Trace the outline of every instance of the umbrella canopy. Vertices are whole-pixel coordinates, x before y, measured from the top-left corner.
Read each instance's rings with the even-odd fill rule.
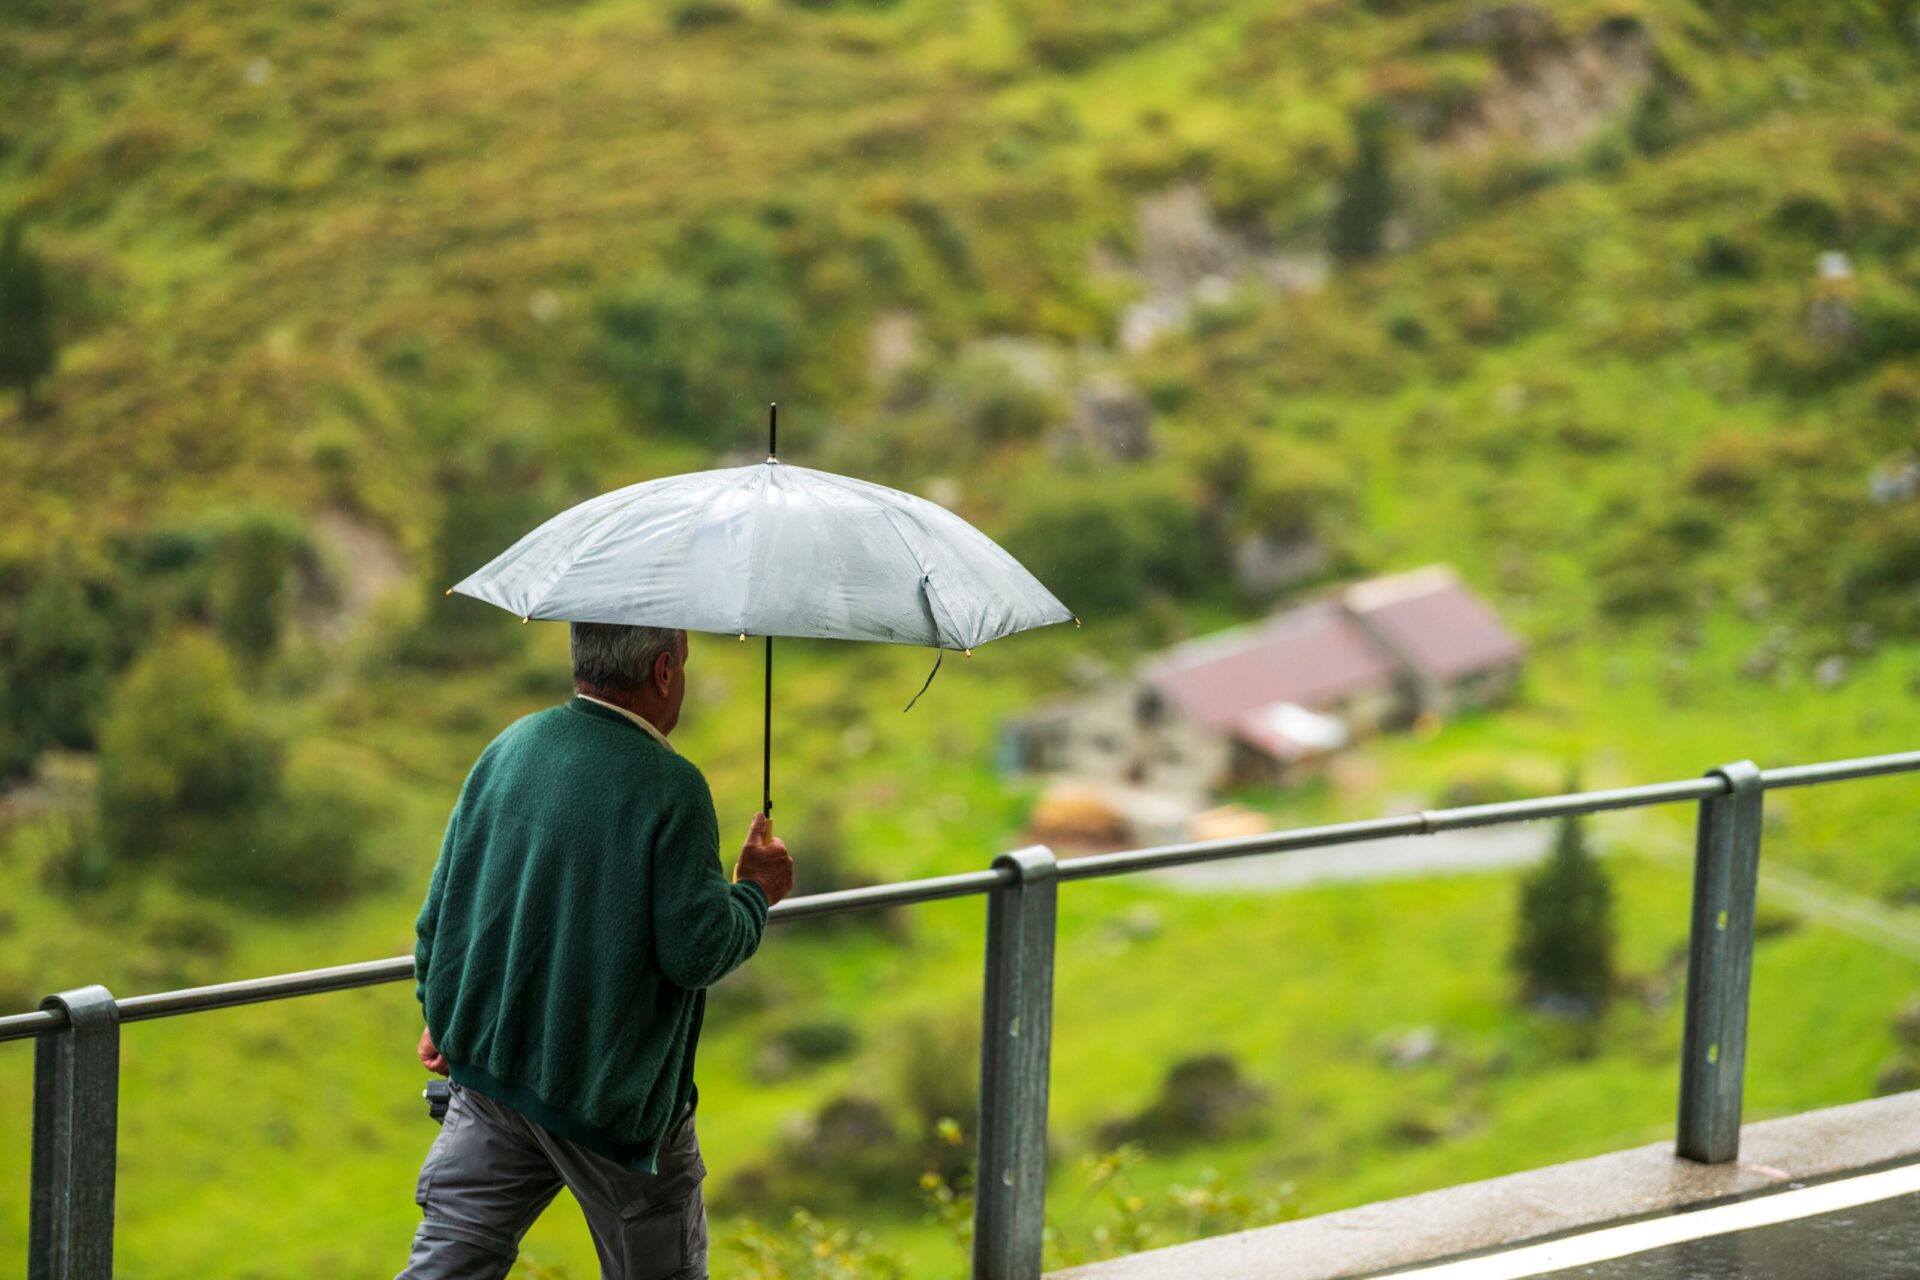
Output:
[[[450,590],[504,607],[522,617],[684,629],[766,637],[765,717],[763,727],[763,811],[771,815],[771,676],[773,636],[855,639],[970,650],[988,641],[1034,627],[1077,619],[1012,556],[956,515],[930,502],[883,486],[776,461],[772,418],[767,462],[647,481],[600,496],[555,516]]]
[[[625,487],[581,504],[547,521],[453,589],[529,618],[669,627],[729,634],[854,639],[967,650],[1006,635],[1072,618],[1070,611],[1009,554],[958,516],[935,504],[891,488],[772,460],[765,463],[675,476]]]

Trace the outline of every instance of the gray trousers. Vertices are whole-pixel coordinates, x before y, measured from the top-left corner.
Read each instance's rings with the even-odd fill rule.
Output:
[[[572,1192],[583,1211],[599,1256],[603,1280],[707,1280],[707,1228],[701,1185],[706,1172],[690,1112],[660,1151],[657,1175],[634,1172],[543,1129],[512,1108],[454,1084],[442,1128],[424,1162],[415,1196],[423,1215],[402,1280],[501,1280],[515,1263],[520,1240],[563,1186]]]

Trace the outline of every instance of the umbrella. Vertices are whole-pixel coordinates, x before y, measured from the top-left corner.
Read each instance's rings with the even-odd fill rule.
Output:
[[[763,727],[763,806],[771,817],[770,770],[772,640],[776,636],[850,639],[933,646],[939,651],[928,685],[948,648],[967,654],[988,641],[1039,626],[1077,619],[1011,555],[958,516],[924,499],[876,484],[777,461],[777,410],[770,410],[768,459],[764,463],[678,475],[625,487],[586,501],[550,519],[452,589],[531,619],[616,623],[765,637],[765,709]]]

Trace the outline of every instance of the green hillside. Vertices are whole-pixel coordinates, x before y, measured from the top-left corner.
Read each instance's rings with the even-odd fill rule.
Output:
[[[1513,707],[1366,746],[1322,784],[1242,798],[1294,823],[1487,797],[1684,776],[1742,756],[1776,764],[1915,747],[1906,711],[1920,686],[1920,16],[1905,2],[1752,6],[1655,0],[1493,6],[1440,0],[676,0],[655,4],[14,0],[0,16],[0,207],[50,282],[59,364],[0,405],[0,1009],[96,979],[121,994],[403,953],[444,819],[468,762],[504,722],[565,692],[564,636],[441,592],[549,512],[620,483],[756,457],[766,401],[783,405],[782,456],[934,495],[1004,541],[1088,621],[979,650],[902,716],[930,655],[881,647],[783,644],[775,786],[805,891],[976,867],[1019,839],[1035,790],[993,769],[999,721],[1085,676],[1352,576],[1451,560],[1530,642],[1529,679]],[[1671,1126],[1691,827],[1682,810],[1595,819],[1617,886],[1622,991],[1594,1029],[1524,1011],[1505,965],[1517,889],[1507,874],[1221,897],[1140,881],[1075,885],[1064,892],[1055,1088],[1054,1256],[1064,1261],[1657,1140]],[[795,925],[716,996],[701,1078],[718,1275],[820,1275],[758,1258],[749,1220],[781,1227],[792,1203],[867,1230],[916,1277],[957,1274],[959,1248],[915,1186],[922,1170],[961,1171],[930,1123],[966,1114],[980,964],[980,904],[961,901],[864,924]],[[140,1277],[374,1274],[402,1258],[424,1145],[411,994],[396,987],[129,1028],[122,1128],[122,1269]],[[1920,983],[1916,950],[1843,930],[1770,889],[1756,975],[1749,1115],[1783,1114],[1913,1082],[1916,1064],[1893,1021]],[[1767,862],[1850,894],[1920,938],[1920,864],[1899,779],[1769,797]],[[757,653],[697,638],[683,742],[712,781],[729,843],[758,803]],[[1195,1145],[1159,1139],[1117,1185],[1076,1167],[1152,1104],[1173,1063],[1226,1053],[1261,1100],[1247,1124]],[[0,1046],[1,1256],[24,1251],[30,1051]],[[528,1240],[529,1258],[592,1274],[584,1230],[557,1211]],[[1408,1065],[1391,1046],[1425,1028],[1441,1048]],[[1308,567],[1258,581],[1260,554]]]

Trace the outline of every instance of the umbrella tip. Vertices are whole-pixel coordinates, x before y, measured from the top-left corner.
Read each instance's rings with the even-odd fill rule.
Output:
[[[522,621],[523,625],[530,622],[530,615],[528,616],[523,616]]]
[[[738,637],[739,642],[743,642],[746,638],[746,634],[743,632],[741,632]]]
[[[1075,615],[1072,620],[1077,628],[1082,626],[1081,620]]]
[[[447,596],[451,596],[454,592],[454,587],[450,587],[445,590],[444,594]]]
[[[967,658],[971,657],[971,648],[963,648],[963,656]]]

